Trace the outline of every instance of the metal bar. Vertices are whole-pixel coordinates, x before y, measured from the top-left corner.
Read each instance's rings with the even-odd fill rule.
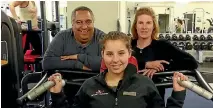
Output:
[[[59,5],[59,1],[55,1],[55,6],[56,18],[56,22],[59,22],[60,18]]]
[[[49,42],[49,38],[47,28],[46,12],[46,7],[45,9],[46,5],[45,7],[45,1],[40,1],[41,13],[42,25],[41,29],[42,27],[42,54],[43,56],[48,46]]]
[[[198,78],[196,78],[198,82],[201,86],[202,87],[209,91],[209,92],[213,93],[213,90],[210,86],[205,80],[200,72],[196,70],[195,73],[196,71],[196,77]]]

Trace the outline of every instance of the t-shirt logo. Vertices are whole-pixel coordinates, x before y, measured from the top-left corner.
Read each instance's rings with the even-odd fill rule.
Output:
[[[94,95],[93,93],[91,96],[106,95],[108,95],[108,93],[107,93],[103,90],[97,90]]]

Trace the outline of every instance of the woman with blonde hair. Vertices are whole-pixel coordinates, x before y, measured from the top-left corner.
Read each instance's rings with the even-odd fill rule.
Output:
[[[144,7],[137,10],[135,16],[131,31],[133,36],[132,46],[133,52],[133,56],[137,59],[138,63],[138,67],[141,72],[145,75],[151,78],[153,77],[154,73],[162,71],[173,70],[189,70],[196,69],[198,66],[196,61],[194,57],[187,53],[174,46],[169,42],[164,40],[158,40],[159,26],[157,22],[156,16],[155,13],[152,8],[148,7]],[[163,98],[165,93],[165,88],[158,88],[159,92]],[[160,80],[156,78],[153,78],[154,82],[159,82]]]

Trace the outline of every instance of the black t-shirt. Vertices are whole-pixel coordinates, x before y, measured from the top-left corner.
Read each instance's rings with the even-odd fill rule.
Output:
[[[154,53],[152,48],[152,44],[150,44],[150,45],[142,49],[138,48],[137,45],[133,48],[134,52],[133,51],[133,56],[135,56],[137,60],[138,64],[143,64],[144,62],[156,60],[155,59]],[[145,66],[141,65],[138,67],[140,71],[141,70],[145,68],[143,67]]]

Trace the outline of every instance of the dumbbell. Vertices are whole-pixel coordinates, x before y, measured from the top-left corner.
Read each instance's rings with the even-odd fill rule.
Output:
[[[182,50],[185,50],[185,43],[184,42],[180,42],[178,46],[180,48],[182,48]]]
[[[185,49],[188,50],[192,50],[193,46],[192,46],[191,42],[186,42],[186,46]]]
[[[177,42],[173,42],[172,44],[176,47],[178,46]]]
[[[195,35],[193,36],[193,40],[196,40],[194,41],[199,40],[198,36],[196,35]]]
[[[200,45],[200,49],[203,50],[207,50],[208,48],[207,43],[205,42],[201,42]]]
[[[163,34],[160,34],[159,36],[159,40],[160,38],[161,40],[165,38],[164,37]]]
[[[183,42],[179,42],[179,46],[184,46],[185,48],[185,43]]]
[[[200,46],[198,42],[194,42],[193,45],[194,50],[200,50]]]
[[[203,34],[202,36],[201,34],[200,39],[202,41],[206,40],[206,38]]]
[[[176,34],[173,34],[172,36],[172,40],[177,40],[177,38],[178,38]]]
[[[207,38],[207,40],[213,40],[213,37],[210,35],[208,35]]]
[[[179,40],[182,41],[184,41],[184,37],[181,33],[179,36]]]
[[[207,44],[208,50],[213,50],[213,46],[212,42],[208,42]]]
[[[187,40],[191,40],[191,39],[190,35],[187,34],[185,38]]]
[[[170,40],[170,35],[168,34],[166,34],[165,38],[166,40]]]

